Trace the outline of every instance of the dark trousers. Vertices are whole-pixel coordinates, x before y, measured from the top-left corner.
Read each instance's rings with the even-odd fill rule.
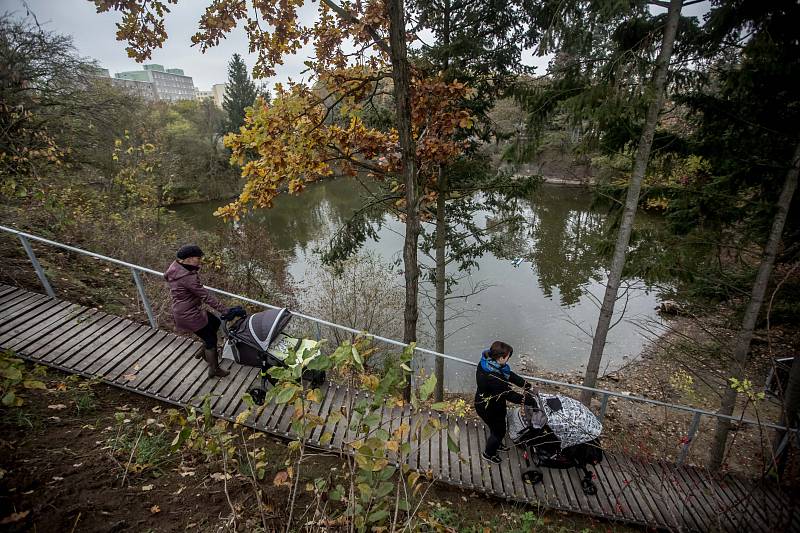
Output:
[[[219,319],[213,314],[206,311],[208,322],[204,327],[194,332],[204,343],[205,347],[208,349],[215,349],[217,346],[217,333],[221,323]]]
[[[487,442],[485,452],[488,456],[493,456],[497,455],[498,449],[504,439],[506,432],[506,425],[505,408],[501,412],[498,410],[487,411],[481,402],[475,405],[476,411],[479,416],[489,428],[490,432]]]

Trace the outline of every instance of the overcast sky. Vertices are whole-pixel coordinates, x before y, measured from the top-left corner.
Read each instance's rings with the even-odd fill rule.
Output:
[[[78,52],[83,56],[97,60],[102,67],[108,68],[111,74],[128,70],[140,70],[142,66],[128,58],[124,43],[116,40],[116,24],[121,18],[117,12],[98,14],[93,3],[86,0],[0,0],[0,12],[10,11],[19,17],[25,16],[27,4],[42,26],[49,30],[72,36]],[[161,64],[166,68],[182,68],[186,75],[193,77],[195,86],[202,90],[209,90],[213,84],[227,82],[227,64],[234,53],[241,53],[251,70],[255,60],[255,55],[248,54],[248,43],[244,30],[238,28],[229,34],[227,39],[203,54],[198,48],[191,46],[191,36],[196,32],[200,17],[211,0],[184,0],[170,7],[171,11],[164,19],[168,36],[163,48],[154,51],[150,62]],[[299,81],[304,67],[303,62],[310,53],[309,48],[295,56],[286,56],[284,65],[277,68],[277,77],[267,80],[269,86],[276,82],[284,82],[289,78]],[[529,51],[523,55],[523,62],[537,67],[537,74],[544,74],[548,59],[536,57]],[[316,15],[317,4],[308,3],[301,10],[301,15],[306,24],[310,23]],[[694,15],[707,10],[707,1],[684,10],[686,14]]]
[[[241,53],[251,70],[255,61],[255,55],[248,54],[248,43],[244,30],[238,28],[229,34],[227,39],[202,54],[198,47],[191,46],[191,36],[196,32],[199,19],[210,0],[184,0],[170,7],[171,11],[164,19],[168,38],[163,47],[154,51],[149,62],[161,64],[166,68],[182,68],[186,75],[193,77],[195,86],[202,90],[209,90],[213,84],[227,82],[227,64],[234,53]],[[116,24],[122,17],[116,12],[97,14],[93,3],[87,0],[25,0],[42,26],[48,30],[71,35],[78,52],[83,56],[96,59],[101,66],[110,70],[111,74],[129,70],[140,70],[141,66],[127,56],[126,44],[116,40]],[[268,80],[270,86],[276,81],[284,81],[289,77],[299,81],[303,68],[304,55],[286,57],[284,66],[278,68],[278,77]],[[24,16],[26,11],[22,0],[0,0],[0,11],[11,11],[18,17]],[[316,6],[309,5],[305,10],[308,21],[314,15]]]

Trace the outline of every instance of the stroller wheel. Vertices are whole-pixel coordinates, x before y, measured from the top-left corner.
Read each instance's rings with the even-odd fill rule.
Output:
[[[263,404],[265,400],[266,390],[259,388],[254,388],[247,391],[253,399],[254,403],[259,406]]]
[[[541,482],[543,478],[543,474],[537,470],[528,470],[522,473],[522,478],[524,482],[531,485],[535,485]]]
[[[597,489],[594,483],[591,478],[584,478],[581,482],[582,487],[584,494],[590,495],[594,495],[597,493]]]

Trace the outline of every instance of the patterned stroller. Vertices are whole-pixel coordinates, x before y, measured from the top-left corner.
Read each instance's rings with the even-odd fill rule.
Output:
[[[268,374],[268,370],[274,366],[289,367],[285,361],[291,350],[299,354],[312,354],[319,343],[313,340],[290,337],[282,332],[292,317],[290,310],[283,309],[272,309],[246,316],[238,316],[229,320],[222,319],[223,329],[226,339],[221,357],[233,360],[240,365],[260,367],[261,386],[253,388],[248,391],[256,404],[262,405],[266,394],[267,381],[275,386],[277,380]],[[303,374],[303,379],[308,380],[312,388],[320,387],[325,380],[325,371],[307,370]]]
[[[580,402],[568,396],[538,394],[537,401],[547,419],[545,423],[536,407],[526,405],[507,411],[507,429],[512,442],[525,450],[524,456],[528,465],[532,462],[534,467],[557,468],[561,469],[574,468],[581,470],[584,476],[581,482],[583,492],[590,495],[596,494],[596,487],[592,479],[593,475],[586,467],[590,464],[595,465],[602,461],[603,455],[599,437],[602,431],[602,425],[592,412]],[[543,478],[542,472],[533,468],[523,472],[522,478],[528,483],[533,484],[541,482]]]

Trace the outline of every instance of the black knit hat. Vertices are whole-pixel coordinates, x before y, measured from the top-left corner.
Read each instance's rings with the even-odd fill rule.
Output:
[[[176,256],[179,259],[186,259],[192,257],[202,257],[204,254],[202,250],[196,245],[184,245],[177,251]]]

